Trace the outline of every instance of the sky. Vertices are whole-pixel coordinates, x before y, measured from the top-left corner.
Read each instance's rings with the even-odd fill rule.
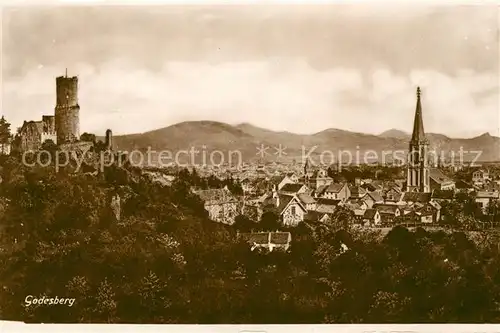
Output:
[[[116,134],[138,133],[169,126],[182,121],[211,120],[232,124],[247,123],[274,130],[302,133],[314,133],[330,128],[377,134],[392,128],[410,132],[415,110],[417,85],[421,87],[425,131],[456,137],[473,137],[487,132],[500,137],[499,58],[499,20],[496,7],[488,6],[370,5],[366,4],[162,6],[12,7],[2,9],[2,76],[1,113],[17,128],[25,120],[40,120],[43,114],[53,114],[55,105],[55,77],[66,73],[79,76],[80,131],[102,135],[108,127]]]

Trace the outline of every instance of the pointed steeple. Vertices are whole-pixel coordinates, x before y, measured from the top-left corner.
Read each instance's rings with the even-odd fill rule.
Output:
[[[417,100],[415,116],[414,121],[413,131],[411,141],[413,142],[426,141],[426,140],[423,123],[422,114],[421,100],[420,98],[421,92],[420,87],[417,87]]]

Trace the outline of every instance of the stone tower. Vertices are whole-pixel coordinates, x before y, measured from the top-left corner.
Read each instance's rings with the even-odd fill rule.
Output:
[[[106,130],[105,139],[105,145],[107,150],[113,150],[113,142],[112,133],[111,129],[107,129],[109,130]]]
[[[407,178],[407,192],[430,192],[430,173],[429,175],[430,168],[428,158],[428,149],[429,143],[425,135],[423,123],[421,101],[420,97],[421,93],[419,86],[417,89],[417,102],[412,136],[410,141],[409,148]]]
[[[68,142],[73,142],[79,139],[79,110],[80,108],[78,104],[78,77],[67,77],[67,71],[65,76],[56,77],[56,93],[57,97],[55,111],[55,123],[57,134],[57,143],[62,144]]]

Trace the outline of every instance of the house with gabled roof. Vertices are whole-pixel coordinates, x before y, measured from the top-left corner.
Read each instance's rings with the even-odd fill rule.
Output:
[[[381,216],[378,210],[376,209],[370,208],[372,209],[366,209],[363,215],[362,220],[363,224],[366,225],[376,226],[381,224]]]
[[[382,192],[383,197],[385,202],[390,203],[396,203],[400,201],[403,194],[400,188],[396,186],[392,185],[394,186],[386,186]]]
[[[487,211],[487,208],[490,203],[494,201],[500,201],[500,194],[499,192],[487,191],[478,191],[476,194],[475,201],[481,208],[484,213]]]
[[[355,199],[361,198],[364,196],[365,196],[368,191],[361,186],[359,185],[351,185],[350,187],[349,185],[350,197],[351,198],[357,198]]]
[[[431,191],[436,189],[439,190],[443,191],[450,190],[454,190],[455,188],[455,183],[452,179],[447,176],[439,169],[431,168],[429,174]]]
[[[401,210],[398,205],[392,204],[375,204],[372,209],[374,209],[378,211],[381,217],[381,222],[384,223],[393,223],[400,215],[401,217]]]
[[[419,203],[426,203],[430,202],[432,197],[432,193],[428,192],[404,192],[403,196],[401,198],[400,202],[408,204]]]
[[[369,192],[378,191],[382,191],[384,187],[382,182],[378,180],[375,180],[368,183],[363,183],[361,186]]]
[[[353,211],[358,210],[363,210],[363,211],[370,207],[363,201],[358,199],[350,199],[346,201],[341,203],[341,205]]]
[[[462,192],[469,193],[474,191],[477,190],[477,187],[471,183],[467,182],[463,180],[457,180],[455,186],[456,191],[458,192]]]
[[[360,200],[366,203],[367,207],[371,209],[374,204],[380,204],[384,203],[384,200],[382,196],[379,192],[367,192]]]
[[[273,192],[272,196],[264,201],[263,208],[264,212],[271,210],[276,212],[280,217],[281,221],[283,225],[289,227],[293,227],[298,225],[298,223],[302,222],[307,211],[306,207],[299,200],[296,195],[281,194],[277,192]]]
[[[404,219],[408,222],[425,223],[431,223],[438,222],[440,218],[440,208],[439,204],[425,203],[424,204],[420,203],[416,203],[411,206],[405,209]]]
[[[278,189],[279,192],[285,194],[293,195],[298,194],[305,193],[309,192],[307,186],[303,184],[293,183],[288,183]]]
[[[331,214],[318,212],[316,211],[308,211],[308,212],[305,217],[306,222],[307,221],[318,222],[318,221],[323,223],[327,222],[331,220]]]
[[[329,184],[333,183],[333,178],[329,177],[326,169],[321,168],[318,170],[314,171],[313,175],[308,181],[310,186],[313,188],[317,189],[321,187],[331,185]]]
[[[455,193],[453,190],[442,190],[436,189],[432,191],[431,197],[431,201],[436,202],[450,202],[453,200]]]
[[[297,184],[297,181],[293,179],[287,175],[283,176],[278,176],[275,178],[280,180],[276,182],[274,182],[274,185],[277,185],[277,189],[280,190],[285,186],[289,184]]]
[[[328,199],[322,198],[317,198],[316,201],[317,201],[316,206],[316,211],[320,213],[325,213],[330,214],[334,213],[337,208],[340,204],[341,200]]]
[[[287,251],[290,247],[292,239],[290,232],[260,232],[256,233],[242,233],[237,235],[245,240],[251,247],[251,251],[265,250],[271,252],[275,250],[280,250]]]
[[[283,179],[283,177],[278,175],[273,175],[271,176],[267,176],[266,179],[268,183],[269,186],[268,187],[270,190],[276,187],[277,189],[279,186]]]
[[[297,197],[305,207],[306,207],[307,211],[315,211],[316,209],[317,201],[314,197],[307,193],[300,193],[296,195],[298,196]]]
[[[286,177],[295,183],[297,183],[299,181],[300,177],[294,172],[288,172],[286,175]]]
[[[483,184],[489,180],[490,180],[490,174],[488,170],[484,169],[478,169],[472,173],[472,180],[474,184]]]
[[[192,191],[203,201],[205,210],[208,212],[210,220],[226,224],[233,224],[236,216],[240,214],[239,203],[238,199],[234,197],[227,187],[218,189],[194,190]]]
[[[345,183],[332,183],[326,187],[320,195],[321,198],[339,200],[343,201],[347,200],[350,196],[350,191],[348,185]]]

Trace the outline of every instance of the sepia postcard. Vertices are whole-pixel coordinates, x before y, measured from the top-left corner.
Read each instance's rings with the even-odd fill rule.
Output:
[[[278,332],[257,325],[350,324],[361,332],[380,332],[380,324],[500,324],[500,91],[499,12],[497,4],[476,5],[398,4],[360,2],[207,4],[153,4],[3,5],[1,21],[0,206],[0,320],[37,324],[156,324],[255,325],[246,332]],[[391,331],[417,331],[400,327]]]

